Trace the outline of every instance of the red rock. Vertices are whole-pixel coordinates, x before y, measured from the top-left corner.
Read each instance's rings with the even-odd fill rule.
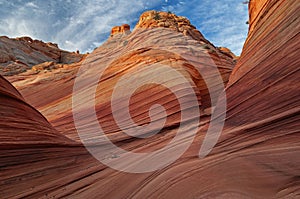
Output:
[[[137,28],[151,28],[160,27],[167,28],[180,32],[182,32],[184,35],[189,36],[196,40],[203,41],[206,43],[210,43],[203,36],[196,28],[197,27],[193,26],[187,18],[179,16],[177,16],[174,14],[167,12],[147,11],[140,16],[140,19],[137,25]]]
[[[194,83],[199,86],[200,92],[199,98],[201,98],[200,102],[202,111],[210,107],[211,104],[208,90],[202,78],[197,75],[190,63],[182,57],[171,53],[167,51],[168,46],[164,46],[164,42],[160,42],[162,47],[157,46],[157,38],[162,41],[168,41],[168,45],[178,45],[181,53],[188,55],[191,53],[191,49],[202,50],[204,44],[192,37],[184,37],[181,33],[175,32],[169,29],[163,29],[159,30],[153,29],[144,30],[138,28],[129,35],[122,38],[114,37],[110,38],[104,45],[100,47],[92,54],[88,55],[89,59],[93,59],[97,60],[94,67],[90,69],[89,75],[94,75],[99,70],[97,65],[104,66],[112,61],[115,63],[115,67],[119,69],[123,68],[127,68],[133,71],[137,71],[140,68],[146,67],[150,64],[159,63],[170,65],[185,72]],[[55,74],[45,73],[32,76],[25,76],[26,80],[22,78],[21,81],[15,80],[13,82],[29,102],[33,104],[38,110],[42,112],[53,125],[57,129],[72,139],[78,140],[78,136],[74,126],[71,105],[74,80],[79,64],[70,71],[61,73],[55,71]],[[224,54],[208,42],[209,49],[203,49],[212,54],[206,58],[211,58],[212,63],[217,65],[223,79],[222,84],[227,82],[230,74],[234,65],[233,59]],[[113,89],[114,82],[124,73],[113,70],[116,75],[106,81],[108,93]],[[101,55],[117,53],[119,51],[125,52],[121,57],[115,56],[108,58],[104,57],[100,60],[97,56]],[[40,100],[40,90],[48,90],[44,95],[45,100]],[[127,45],[132,46],[131,53],[127,53]],[[220,90],[219,85],[216,80],[215,87],[216,91]],[[109,103],[110,98],[105,98],[101,97],[105,103]],[[55,85],[61,88],[64,92],[58,92]],[[204,58],[195,61],[200,62],[206,62]],[[215,78],[213,73],[206,78]],[[98,93],[99,97],[104,94]],[[123,43],[119,47],[118,43]],[[179,19],[186,20],[184,17]],[[112,28],[116,30],[121,28]],[[60,70],[65,72],[65,69]]]
[[[150,174],[141,174],[138,179],[136,175],[120,173],[100,164],[80,145],[78,136],[74,126],[72,111],[72,94],[75,77],[81,64],[77,63],[71,68],[60,68],[51,72],[34,74],[20,74],[9,78],[31,104],[44,114],[54,127],[61,133],[78,142],[64,145],[54,144],[50,147],[34,148],[16,150],[12,151],[7,149],[3,152],[11,154],[22,154],[22,157],[28,157],[34,150],[38,150],[41,155],[47,157],[41,163],[39,157],[34,156],[32,160],[36,161],[36,165],[30,165],[31,170],[26,169],[28,165],[27,161],[22,158],[18,164],[26,166],[14,172],[16,177],[26,173],[26,183],[23,179],[16,183],[15,177],[10,175],[14,167],[8,167],[5,177],[0,180],[5,182],[3,194],[9,197],[49,197],[53,194],[57,197],[62,197],[66,194],[71,194],[80,187],[85,185],[90,179],[89,174],[95,172],[98,180],[106,175],[118,175],[118,181],[113,180],[110,184],[105,180],[99,182],[92,185],[94,187],[109,187],[118,182],[121,189],[129,180],[134,183],[126,189],[122,188],[119,192],[115,192],[109,197],[116,197],[128,195],[146,179]],[[160,140],[156,138],[149,140],[149,144],[145,145],[139,140],[126,144],[127,136],[122,133],[111,119],[110,96],[116,82],[126,71],[131,71],[133,77],[148,79],[153,77],[145,74],[141,76],[138,72],[151,64],[160,63],[178,70],[191,82],[195,83],[198,102],[203,110],[210,106],[207,89],[203,80],[187,60],[183,57],[166,48],[173,47],[175,43],[182,54],[192,56],[193,48],[200,50],[204,55],[208,51],[202,48],[203,44],[193,38],[185,37],[180,33],[169,30],[150,29],[146,31],[138,29],[126,37],[119,38],[115,37],[111,38],[103,45],[88,56],[83,64],[88,66],[91,60],[95,64],[85,73],[87,80],[95,75],[100,68],[113,61],[110,68],[104,75],[102,83],[106,89],[96,91],[97,99],[101,100],[95,105],[99,119],[104,124],[103,128],[112,132],[116,131],[117,136],[109,135],[114,142],[122,144],[125,149],[135,148],[139,150],[152,150],[166,143],[174,135],[177,124],[180,119],[180,113],[178,104],[171,93],[163,87],[155,86],[143,87],[134,94],[131,103],[136,104],[142,102],[143,106],[132,106],[133,119],[140,124],[149,121],[148,111],[150,106],[156,103],[165,104],[169,118],[166,124],[165,132],[161,136],[166,140]],[[224,80],[220,84],[226,83],[234,65],[232,59],[220,53],[213,55],[211,62],[215,61]],[[186,85],[182,85],[180,81],[171,76],[172,88],[180,92],[184,95],[188,95]],[[14,158],[2,161],[0,156],[0,166],[14,164]],[[194,64],[199,66],[209,58],[207,53],[207,58],[196,60]],[[157,46],[157,38],[169,42],[167,47],[160,41],[161,47]],[[59,184],[63,187],[70,186],[64,193],[54,184]],[[82,103],[86,103],[87,96],[79,95]],[[215,79],[214,74],[208,74],[208,79]],[[83,194],[93,195],[93,191],[89,190]],[[202,69],[208,72],[214,65]],[[87,135],[93,138],[93,132],[86,132]],[[90,125],[88,117],[82,121]],[[221,89],[217,83],[213,90]],[[154,72],[159,72],[159,68],[153,68]],[[82,88],[89,91],[91,86]],[[214,50],[219,51],[213,46],[209,46]],[[48,191],[51,186],[54,191]],[[167,76],[160,74],[163,79]],[[211,114],[207,112],[206,118]],[[126,48],[132,48],[131,52]],[[119,51],[125,53],[120,55]],[[60,172],[59,168],[65,171]],[[19,188],[16,191],[17,184]]]
[[[300,118],[299,109],[300,105],[299,82],[300,73],[299,68],[299,49],[300,43],[299,26],[296,21],[299,17],[299,4],[295,1],[273,1],[262,0],[258,1],[250,1],[250,31],[241,56],[231,76],[226,90],[228,107],[226,115],[225,129],[211,158],[216,160],[218,155],[231,158],[219,168],[223,170],[224,174],[234,170],[238,175],[229,177],[231,182],[240,182],[232,186],[245,196],[251,197],[296,198],[299,193],[299,184],[296,180],[300,170],[300,155],[299,140]]]
[[[121,32],[131,31],[130,30],[130,25],[126,24],[123,24],[121,27]]]
[[[116,26],[112,28],[111,33],[111,37],[112,37],[117,34],[129,34],[130,32],[130,25],[126,24],[121,25],[123,26]]]
[[[39,64],[32,67],[32,70],[36,71],[40,71],[48,69],[49,70],[54,68],[55,63],[53,62],[45,62],[40,64]]]
[[[113,35],[117,33],[120,33],[121,31],[121,27],[120,26],[117,26],[113,27],[111,31],[111,35]]]
[[[48,144],[48,145],[56,143],[64,144],[67,142],[73,143],[71,141],[61,134],[56,131],[40,113],[31,106],[24,101],[24,99],[18,91],[6,80],[0,75],[0,96],[1,100],[0,107],[0,113],[1,117],[0,124],[0,148],[2,149],[8,146],[12,147],[17,146],[28,145],[28,146]]]
[[[7,76],[21,73],[31,68],[32,66],[46,62],[51,62],[69,64],[81,61],[84,55],[69,52],[59,49],[57,45],[50,42],[46,43],[38,40],[34,40],[29,37],[22,37],[14,39],[11,39],[7,37],[0,37],[0,45],[1,43],[0,52],[0,74]]]
[[[237,56],[229,49],[225,47],[218,47],[219,50],[223,53],[227,55],[236,60],[238,59],[238,56]]]
[[[82,146],[68,141],[57,143],[54,140],[63,140],[46,121],[40,122],[40,114],[34,115],[39,130],[33,129],[39,142],[42,136],[48,142],[50,134],[54,138],[51,146],[46,144],[21,146],[14,148],[4,144],[0,156],[1,180],[0,195],[5,198],[76,197],[82,198],[97,197],[122,198],[296,198],[299,193],[299,124],[299,74],[298,65],[299,33],[297,20],[299,15],[296,1],[273,1],[261,0],[250,3],[250,31],[241,56],[230,78],[226,91],[228,104],[224,129],[218,142],[211,154],[203,159],[198,158],[199,148],[205,136],[209,117],[201,124],[202,128],[198,133],[188,151],[174,163],[163,169],[153,172],[138,174],[119,172],[102,165],[86,152]],[[126,72],[136,79],[141,78],[145,80],[151,78],[151,73],[147,75],[141,72],[151,63],[162,63],[178,69],[191,82],[195,83],[200,107],[207,107],[205,111],[208,116],[210,108],[223,116],[226,112],[218,112],[222,98],[217,107],[210,107],[206,99],[207,89],[201,79],[185,59],[174,53],[158,47],[165,40],[167,49],[182,47],[182,51],[187,53],[198,44],[206,45],[202,50],[209,53],[216,64],[226,83],[233,64],[233,59],[209,43],[204,43],[194,38],[185,41],[181,32],[175,35],[158,27],[147,29],[137,29],[126,37],[112,38],[88,56],[84,65],[89,66],[82,76],[84,81],[80,87],[79,102],[83,105],[89,103],[86,95],[92,86],[88,80],[109,63],[111,64],[101,80],[101,85],[96,91],[96,101],[95,108],[99,121],[114,143],[126,150],[137,152],[151,151],[168,144],[178,129],[177,123],[179,116],[178,102],[167,89],[154,85],[143,87],[136,91],[131,100],[133,120],[139,124],[146,124],[149,120],[148,109],[154,103],[165,104],[169,118],[166,122],[166,127],[160,135],[145,139],[130,139],[122,134],[112,119],[110,97],[115,84]],[[71,109],[74,78],[80,65],[70,68],[64,68],[59,71],[34,75],[18,75],[9,78],[31,104],[37,107],[59,131],[76,140]],[[1,82],[0,86],[5,85],[1,95],[8,99],[0,108],[0,113],[9,113],[10,98],[6,91],[14,93],[17,97],[21,97],[10,84]],[[86,136],[93,139],[93,132],[89,130],[93,124],[89,123],[88,117],[81,117],[85,124]],[[185,91],[186,87],[172,79],[173,89]],[[15,120],[24,121],[22,113],[14,116],[11,126],[18,124]],[[12,99],[13,106],[19,107],[25,101]],[[4,122],[2,122],[0,136],[7,130]],[[41,135],[45,131],[41,129],[40,123],[47,127],[46,135]],[[251,20],[251,16],[257,16],[259,21]],[[128,88],[124,88],[123,96],[127,95]],[[17,129],[13,137],[23,131]],[[149,14],[145,14],[141,20],[146,20]],[[153,66],[152,71],[159,71],[158,67]],[[206,60],[202,57],[196,65]],[[168,73],[159,76],[168,78]],[[191,120],[187,120],[187,124],[192,124]],[[121,95],[118,102],[124,99]],[[174,151],[168,151],[172,156]],[[24,110],[30,112],[32,108]],[[24,142],[22,137],[19,142]]]

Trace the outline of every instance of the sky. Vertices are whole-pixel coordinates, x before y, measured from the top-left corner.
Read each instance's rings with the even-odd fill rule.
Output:
[[[222,46],[227,47],[233,51],[236,55],[240,54],[249,29],[246,23],[248,19],[248,6],[243,4],[244,0],[137,0],[51,0],[47,1],[41,0],[0,0],[0,35],[4,35],[11,37],[29,36],[34,39],[57,43],[61,49],[72,51],[79,50],[83,53],[90,52],[96,47],[102,44],[110,35],[111,28],[125,23],[130,24],[133,29],[142,13],[147,10],[170,11],[179,16],[184,16],[188,18],[195,27],[210,41],[216,46]]]

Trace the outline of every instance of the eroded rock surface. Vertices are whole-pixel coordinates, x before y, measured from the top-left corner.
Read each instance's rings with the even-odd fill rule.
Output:
[[[3,35],[0,39],[0,74],[7,76],[18,74],[32,68],[32,66],[46,62],[52,62],[64,64],[69,64],[73,63],[78,62],[82,59],[84,55],[79,54],[74,52],[74,53],[69,52],[59,49],[57,45],[51,42],[45,43],[38,40],[34,40],[29,37],[22,37],[14,39],[9,38]]]
[[[112,28],[111,33],[111,37],[112,37],[117,34],[130,34],[130,25],[126,24],[124,24],[120,26],[116,26]]]
[[[226,85],[233,65],[233,58],[222,53],[212,45],[191,37],[182,40],[182,32],[175,33],[156,27],[136,29],[129,35],[111,38],[82,63],[69,68],[60,68],[47,73],[19,75],[9,78],[31,104],[41,111],[59,132],[78,142],[66,140],[64,144],[54,143],[50,146],[45,145],[11,148],[4,144],[0,159],[1,177],[0,196],[5,198],[20,197],[40,198],[59,197],[72,198],[76,197],[83,198],[95,197],[100,198],[247,198],[296,198],[299,194],[299,123],[299,53],[299,5],[297,1],[287,1],[259,0],[250,2],[250,31],[242,54],[231,76],[226,89],[228,104],[224,129],[214,150],[205,158],[199,160],[198,155],[208,124],[205,119],[191,146],[182,157],[166,168],[153,172],[138,174],[131,174],[114,170],[96,161],[81,145],[75,131],[71,109],[74,78],[81,66],[87,67],[80,77],[86,80],[94,77],[100,69],[109,66],[104,72],[96,92],[96,101],[95,108],[99,121],[107,132],[108,137],[118,146],[134,152],[146,152],[160,148],[169,142],[176,133],[180,111],[175,97],[165,88],[155,85],[140,88],[132,97],[132,116],[136,123],[143,125],[149,121],[148,108],[157,103],[162,104],[166,107],[168,118],[163,132],[146,140],[130,139],[121,133],[113,121],[110,104],[112,92],[117,81],[125,74],[129,74],[135,79],[149,79],[153,73],[148,74],[143,71],[149,66],[153,67],[153,72],[161,72],[153,63],[158,63],[175,68],[190,81],[194,83],[200,109],[211,108],[207,100],[207,88],[190,63],[203,68],[203,71],[211,71],[211,67],[199,63],[207,63],[207,56],[191,56],[205,53],[217,66]],[[40,114],[36,113],[37,123],[46,125],[48,130],[33,128],[37,133],[36,140],[40,141],[40,134],[55,135],[57,140],[62,140],[46,120],[42,120]],[[82,104],[88,103],[86,95],[93,85],[88,80],[79,85],[79,98]],[[18,98],[22,96],[7,82],[1,83],[2,93],[5,99],[10,99],[5,92],[10,92]],[[16,100],[8,100],[0,109],[2,114],[8,113],[10,103],[17,107],[19,102],[24,103],[22,98],[16,104]],[[183,90],[182,94],[188,96],[184,86],[170,77],[172,90]],[[86,136],[90,138],[94,137],[88,118],[82,117],[82,124],[86,123]],[[24,119],[21,114],[16,114],[11,125],[20,125]],[[1,134],[13,129],[0,122]],[[120,103],[128,95],[126,87],[122,96],[118,96]],[[222,98],[213,110],[218,111]],[[189,118],[186,124],[193,124],[193,118]],[[16,129],[14,135],[22,133],[21,129]],[[208,72],[208,78],[215,79]],[[194,48],[200,44],[201,50]],[[119,158],[113,154],[109,158]],[[214,84],[215,91],[220,87]],[[162,77],[169,77],[166,72]],[[22,137],[17,141],[23,143]],[[261,19],[256,21],[253,17]],[[216,112],[221,115],[226,113]]]
[[[9,78],[31,104],[44,114],[45,116],[55,128],[71,138],[77,140],[79,139],[74,125],[72,113],[72,94],[75,77],[80,67],[88,67],[85,75],[88,80],[97,74],[100,68],[108,67],[103,76],[109,75],[109,78],[104,78],[103,82],[105,89],[97,91],[96,95],[101,102],[97,108],[97,112],[100,118],[104,113],[110,114],[110,108],[103,110],[103,107],[110,103],[110,96],[114,88],[117,81],[126,73],[132,74],[130,78],[143,79],[150,79],[154,76],[143,74],[143,70],[152,65],[159,64],[169,66],[178,70],[188,79],[196,85],[196,92],[199,99],[200,108],[203,113],[209,115],[211,107],[210,97],[206,83],[197,70],[201,68],[201,72],[205,74],[207,81],[213,82],[212,87],[213,92],[217,93],[225,87],[235,63],[235,60],[230,56],[217,48],[205,39],[198,40],[190,36],[186,36],[179,32],[167,27],[151,27],[141,25],[144,20],[142,15],[141,20],[131,34],[124,34],[122,30],[125,25],[112,29],[112,33],[117,28],[120,34],[116,33],[92,53],[88,55],[84,61],[79,63],[75,63],[72,67],[57,67],[57,65],[52,66],[50,62],[32,67],[34,70],[51,69],[57,68],[57,70],[42,72],[44,73],[27,73]],[[155,103],[157,96],[149,93],[152,99],[144,93],[136,100],[148,102],[150,104]],[[147,121],[148,108],[135,106],[132,112],[145,112],[141,120]],[[165,102],[172,101],[173,95],[164,95],[161,100]],[[177,89],[184,89],[176,79],[172,79],[174,86]],[[110,131],[119,131],[113,122],[108,124]],[[153,73],[160,77],[158,66],[153,66]],[[178,108],[168,114],[180,116]],[[160,88],[154,88],[154,90],[140,90],[140,92],[153,92]],[[84,93],[82,96],[82,103],[86,103],[86,97]],[[172,77],[162,76],[166,81]],[[217,81],[216,76],[220,76],[220,81]],[[143,110],[135,111],[136,108],[142,108]],[[110,120],[106,116],[102,119]],[[178,119],[174,120],[172,123],[178,122]],[[82,90],[90,89],[88,86]],[[173,14],[173,19],[178,19]],[[40,100],[42,95],[44,95],[43,100]],[[171,102],[169,106],[175,106]],[[191,22],[186,19],[187,23]]]

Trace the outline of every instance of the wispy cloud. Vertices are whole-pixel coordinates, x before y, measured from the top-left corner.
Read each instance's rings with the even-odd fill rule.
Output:
[[[127,23],[134,26],[138,20],[139,15],[146,10],[152,9],[165,10],[169,10],[179,15],[187,16],[191,21],[211,42],[218,46],[225,46],[231,49],[237,54],[239,54],[247,34],[247,26],[245,23],[247,20],[247,7],[239,0],[229,0],[225,1],[221,0],[212,1],[208,0],[154,0],[150,1],[138,0],[131,1],[125,0],[67,0],[45,1],[34,0],[4,1],[0,0],[0,35],[6,35],[13,37],[28,35],[35,38],[58,43],[61,48],[72,51],[78,49],[82,52],[90,51],[102,42],[106,40],[112,27],[123,23]]]
[[[86,3],[75,12],[73,16],[68,19],[68,22],[64,28],[59,32],[54,39],[60,43],[67,40],[72,41],[76,46],[66,44],[66,48],[73,48],[75,47],[83,49],[88,49],[90,50],[95,47],[94,44],[95,41],[102,41],[108,37],[108,34],[113,26],[120,25],[124,23],[128,23],[133,25],[137,18],[137,14],[144,10],[146,6],[150,8],[155,6],[160,1],[152,1],[151,6],[144,1],[135,1],[134,7],[130,1],[115,1],[107,0],[99,2],[93,1],[93,3],[87,4]]]
[[[241,0],[225,0],[227,1],[219,0],[192,0],[188,1],[179,1],[175,4],[163,7],[165,10],[169,10],[175,12],[176,14],[183,15],[187,16],[191,21],[204,35],[210,41],[217,46],[224,46],[230,48],[234,53],[238,55],[241,53],[242,47],[244,43],[247,36],[248,28],[246,22],[248,19],[248,9],[247,5],[243,4]]]
[[[40,8],[33,2],[28,2],[28,4],[27,2],[25,6],[26,6],[34,8]]]

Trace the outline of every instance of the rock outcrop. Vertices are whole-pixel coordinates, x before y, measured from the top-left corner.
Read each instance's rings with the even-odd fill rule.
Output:
[[[299,151],[300,108],[299,81],[299,5],[297,1],[256,0],[250,2],[250,31],[241,56],[233,72],[230,71],[234,65],[232,57],[206,42],[205,38],[183,37],[182,32],[159,27],[137,28],[128,36],[112,37],[89,56],[81,65],[77,63],[72,67],[59,69],[48,73],[17,75],[9,78],[29,102],[42,112],[59,133],[36,111],[29,120],[24,112],[10,116],[11,107],[17,107],[15,111],[25,111],[31,114],[34,109],[24,102],[20,94],[7,82],[1,78],[0,91],[5,103],[0,105],[0,113],[9,119],[0,123],[0,135],[7,136],[6,131],[16,133],[8,135],[17,137],[25,131],[18,129],[13,129],[14,125],[23,125],[24,120],[30,122],[30,132],[35,132],[36,145],[12,147],[1,140],[2,152],[0,156],[1,179],[0,198],[74,198],[88,198],[93,197],[104,198],[297,198],[299,194]],[[184,110],[192,111],[198,106],[203,113],[208,112],[199,125],[201,127],[190,147],[177,161],[163,169],[148,173],[134,174],[116,171],[100,163],[89,154],[79,142],[74,125],[72,111],[72,96],[74,81],[82,77],[80,84],[76,84],[77,100],[75,107],[79,108],[80,129],[85,129],[84,137],[93,141],[97,133],[93,132],[93,126],[100,124],[114,144],[126,150],[138,153],[144,153],[165,147],[174,136],[179,128],[180,112]],[[138,80],[149,81],[154,75],[170,87],[154,84],[137,89],[132,96],[130,103],[130,114],[135,123],[142,125],[150,123],[149,112],[153,104],[162,104],[166,109],[167,119],[162,132],[145,140],[126,136],[117,125],[112,115],[112,93],[117,87],[117,82],[131,79],[119,95],[115,95],[117,104],[122,104]],[[204,140],[210,117],[209,108],[220,117],[226,115],[224,129],[214,150],[205,158],[198,158],[200,143]],[[221,75],[222,83],[226,83],[227,107],[226,113],[220,108],[223,98],[218,99],[218,104],[214,108],[208,101],[208,89],[204,79],[215,80],[217,76],[211,73],[214,64]],[[183,107],[178,107],[178,101],[185,97],[191,100],[186,84],[169,72],[162,70],[163,66],[169,66],[177,71],[193,84],[198,102],[196,106],[188,101]],[[92,107],[96,112],[98,121],[89,122],[92,115],[87,107],[91,91],[96,99]],[[184,135],[188,135],[197,118],[190,117],[184,121],[185,126]],[[212,93],[220,91],[219,82],[212,81]],[[160,120],[160,113],[154,112],[151,119]],[[108,158],[118,161],[119,155],[111,154]],[[47,143],[52,136],[51,144],[43,144],[43,135]],[[181,140],[180,144],[186,143],[190,135]],[[22,136],[12,142],[23,142]],[[124,107],[120,105],[115,111],[122,111]],[[99,70],[103,70],[102,77],[98,77]],[[200,69],[204,73],[198,74],[195,70]],[[170,156],[176,152],[166,151]],[[173,95],[180,90],[179,97]],[[66,138],[58,133],[64,134],[72,139]],[[39,127],[33,128],[32,121]],[[252,16],[261,19],[255,21]],[[97,83],[90,81],[94,77]],[[19,110],[24,105],[27,109]],[[132,166],[126,163],[125,167]]]
[[[231,50],[225,47],[219,47],[217,48],[225,54],[229,56],[235,60],[238,60],[239,57],[234,54]]]
[[[38,40],[34,40],[29,37],[22,37],[14,39],[9,38],[3,35],[0,39],[0,74],[7,76],[21,73],[27,70],[32,68],[32,66],[46,62],[52,62],[65,64],[69,64],[81,61],[84,55],[69,52],[59,49],[57,44],[51,43],[50,42],[46,43]]]
[[[187,36],[191,36],[193,38],[197,40],[208,42],[203,36],[200,32],[200,31],[196,29],[196,27],[191,24],[189,20],[185,17],[178,16],[172,13],[168,12],[148,11],[140,15],[140,19],[137,25],[138,28],[146,28],[159,27],[168,28],[182,33]]]
[[[112,28],[111,33],[111,37],[112,37],[117,34],[130,34],[130,25],[126,24],[124,24],[120,26],[116,26]]]

